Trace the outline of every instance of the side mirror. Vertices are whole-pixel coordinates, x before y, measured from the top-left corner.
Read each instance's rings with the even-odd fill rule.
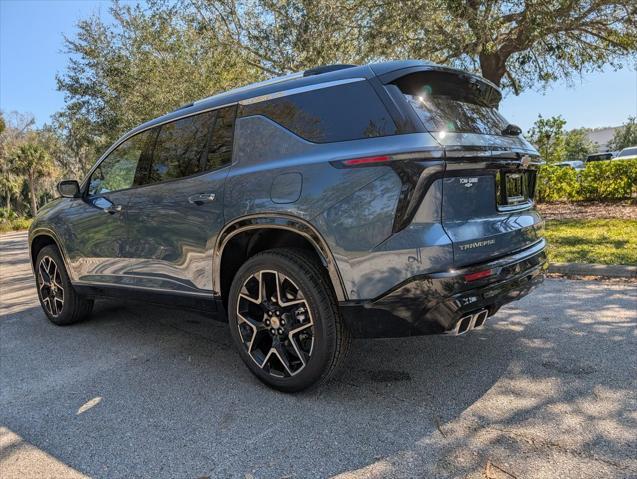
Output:
[[[62,197],[70,198],[74,198],[79,196],[80,192],[80,187],[79,183],[75,180],[62,180],[57,185],[57,189]]]

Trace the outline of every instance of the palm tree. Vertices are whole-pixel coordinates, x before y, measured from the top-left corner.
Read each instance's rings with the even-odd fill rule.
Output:
[[[34,217],[37,213],[37,199],[36,186],[39,180],[52,172],[53,166],[52,160],[46,150],[40,145],[36,143],[28,142],[17,147],[12,156],[12,163],[11,168],[15,173],[26,176],[29,188],[31,207],[31,212]]]

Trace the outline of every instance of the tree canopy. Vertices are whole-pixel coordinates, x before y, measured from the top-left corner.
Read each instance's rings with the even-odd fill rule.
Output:
[[[348,62],[360,63],[385,59],[420,58],[479,72],[495,84],[518,92],[525,88],[541,85],[610,64],[619,67],[627,57],[635,58],[637,47],[637,3],[631,0],[610,1],[606,0],[406,0],[390,2],[383,0],[183,0],[184,7],[192,7],[204,20],[217,28],[221,26],[227,34],[226,39],[239,46],[251,63],[269,73],[303,69],[327,63]]]
[[[540,115],[532,127],[527,134],[527,138],[535,145],[543,159],[549,163],[556,163],[564,161],[581,160],[585,160],[587,156],[595,151],[595,146],[586,134],[586,129],[576,129],[569,131],[565,130],[566,121],[560,116],[544,118]]]
[[[612,139],[609,143],[608,146],[610,150],[621,150],[628,147],[637,146],[637,121],[635,117],[629,117],[628,121],[623,126],[616,130]]]

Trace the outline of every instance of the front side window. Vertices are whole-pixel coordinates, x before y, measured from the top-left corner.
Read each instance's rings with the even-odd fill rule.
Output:
[[[349,83],[285,96],[242,106],[240,116],[263,115],[276,122],[304,139],[319,143],[334,142],[393,135],[397,133],[397,127],[372,86],[366,81],[357,81]]]
[[[204,171],[205,160],[204,155],[212,120],[214,119],[214,111],[188,117],[160,126],[153,153],[147,165],[142,165],[136,179],[136,184],[150,184],[192,175]]]
[[[128,139],[121,144],[114,150],[99,164],[92,174],[90,180],[88,190],[88,194],[92,196],[125,189],[132,187],[134,183],[135,173],[141,156],[148,145],[148,141],[152,134],[150,131],[145,131],[134,136]]]
[[[475,81],[470,81],[458,74],[443,72],[421,72],[401,78],[395,82],[428,131],[433,132],[470,133],[502,135],[508,123],[497,109],[497,104],[494,100],[493,88]]]

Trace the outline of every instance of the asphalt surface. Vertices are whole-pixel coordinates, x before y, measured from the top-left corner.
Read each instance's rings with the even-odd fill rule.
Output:
[[[25,233],[15,233],[0,237],[1,300],[0,315],[0,477],[179,478],[225,477],[250,478],[344,477],[595,478],[637,477],[637,289],[635,284],[550,280],[530,296],[501,310],[484,330],[461,337],[428,337],[354,342],[346,374],[329,385],[307,393],[288,395],[269,390],[250,375],[234,350],[225,324],[212,321],[204,315],[143,304],[99,301],[92,320],[66,328],[49,324],[39,307],[27,257]]]

